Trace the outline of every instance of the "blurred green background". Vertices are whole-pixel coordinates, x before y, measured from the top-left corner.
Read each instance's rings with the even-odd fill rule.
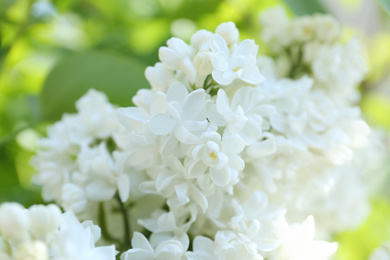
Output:
[[[370,73],[361,85],[362,98],[361,107],[370,124],[389,132],[390,126],[390,19],[386,11],[390,9],[390,0],[329,0],[325,1],[305,0],[80,0],[53,0],[49,1],[21,0],[0,0],[0,202],[17,201],[27,206],[42,202],[38,188],[32,186],[30,180],[34,171],[28,163],[37,146],[37,139],[45,135],[46,126],[59,119],[64,112],[73,112],[75,101],[90,88],[102,90],[109,96],[111,102],[123,106],[130,106],[132,97],[139,88],[149,88],[143,73],[146,67],[158,61],[158,48],[165,45],[167,39],[173,36],[182,38],[187,41],[197,29],[214,30],[220,22],[234,21],[241,32],[241,38],[253,38],[259,44],[261,53],[266,53],[267,49],[260,39],[259,13],[272,6],[285,5],[291,15],[303,15],[318,12],[335,14],[345,27],[346,36],[358,35],[365,44]],[[383,188],[372,200],[373,213],[364,224],[356,230],[337,235],[336,239],[340,242],[338,259],[366,259],[368,254],[385,240],[390,240],[390,218],[389,189]]]

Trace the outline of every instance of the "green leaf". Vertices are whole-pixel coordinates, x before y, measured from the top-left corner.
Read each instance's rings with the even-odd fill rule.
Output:
[[[41,119],[46,120],[59,120],[64,112],[75,112],[75,102],[91,88],[105,92],[112,103],[121,106],[132,106],[131,100],[139,88],[148,88],[149,85],[144,75],[145,65],[127,57],[122,57],[116,54],[104,52],[93,51],[73,55],[60,61],[52,70],[49,74],[44,84],[40,97],[40,103]]]
[[[1,16],[0,17],[0,21],[1,21],[3,17],[2,17],[11,6],[16,3],[16,0],[0,0],[0,12]]]
[[[361,107],[363,112],[367,118],[369,122],[373,124],[378,125],[387,129],[390,130],[390,121],[388,116],[390,113],[390,100],[387,96],[380,93],[369,92],[362,96]]]
[[[381,4],[387,13],[388,14],[390,15],[390,0],[378,0]]]
[[[351,259],[356,260],[366,260],[375,248],[379,247],[382,243],[390,239],[390,224],[389,220],[390,216],[390,203],[386,198],[378,197],[373,200],[371,204],[372,210],[368,217],[362,225],[355,230],[347,231],[337,235],[335,238],[339,244],[335,259],[340,260],[347,260]]]
[[[299,16],[306,15],[310,15],[316,13],[324,13],[322,14],[328,13],[326,9],[322,3],[318,0],[283,0],[294,13],[295,14]]]
[[[222,1],[220,0],[188,0],[186,1],[182,1],[180,7],[175,12],[171,12],[169,16],[173,19],[181,18],[186,17],[184,18],[195,20],[205,14],[209,14],[215,12]]]

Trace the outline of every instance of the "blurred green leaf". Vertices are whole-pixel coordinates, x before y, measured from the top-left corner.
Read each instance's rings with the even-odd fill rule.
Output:
[[[20,148],[14,143],[10,143],[7,147],[1,146],[0,151],[0,203],[8,201],[15,201],[20,203],[27,207],[31,206],[33,204],[38,203],[42,203],[42,199],[40,197],[40,193],[38,189],[26,189],[20,185],[20,182],[16,170],[15,153]],[[28,164],[26,161],[24,164]]]
[[[308,0],[310,1],[304,0],[284,0],[284,1],[288,6],[296,15],[300,16],[304,15],[308,15],[316,13],[328,13],[326,9],[322,3],[318,0]]]
[[[190,19],[196,20],[197,19],[202,15],[209,13],[213,13],[218,7],[222,1],[220,0],[186,0],[188,1],[183,1],[179,8],[172,13],[170,13],[170,16],[174,19],[185,17],[185,18]]]
[[[381,4],[387,13],[390,15],[390,0],[378,0]]]
[[[369,92],[362,96],[361,107],[363,112],[367,118],[370,122],[370,123],[378,125],[387,129],[390,129],[390,121],[388,116],[390,113],[390,99],[385,95],[378,93],[373,92]]]
[[[384,242],[390,239],[390,205],[389,201],[383,198],[376,198],[371,202],[372,211],[366,220],[357,230],[344,232],[336,236],[336,239],[339,244],[339,246],[336,257],[337,260],[366,260],[373,250],[378,247]]]
[[[49,74],[44,84],[40,97],[41,119],[46,120],[59,120],[64,112],[75,112],[75,102],[91,88],[105,92],[112,103],[122,106],[128,106],[132,105],[131,100],[139,88],[148,88],[149,85],[144,75],[144,71],[146,66],[135,60],[123,57],[112,53],[93,51],[73,55],[60,61],[52,70]]]
[[[3,16],[8,9],[15,3],[16,3],[16,0],[0,0],[0,22],[3,18]]]

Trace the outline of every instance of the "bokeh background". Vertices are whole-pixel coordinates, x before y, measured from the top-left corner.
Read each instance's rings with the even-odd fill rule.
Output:
[[[261,42],[259,16],[263,10],[276,5],[284,5],[291,16],[311,14],[316,12],[333,14],[343,24],[345,38],[358,37],[365,47],[365,52],[370,71],[360,87],[362,98],[360,105],[367,121],[383,133],[383,147],[388,150],[387,140],[390,133],[390,20],[389,16],[390,0],[226,0],[30,0],[0,0],[0,203],[6,201],[18,201],[27,207],[36,203],[42,203],[39,188],[31,186],[31,178],[34,173],[29,162],[37,146],[37,140],[45,134],[48,125],[61,118],[62,114],[75,111],[74,102],[90,88],[102,90],[108,95],[112,103],[122,106],[130,106],[132,97],[138,89],[149,87],[144,75],[144,69],[158,61],[158,48],[165,45],[167,39],[173,36],[188,40],[197,29],[214,30],[220,22],[234,21],[241,32],[241,39],[252,38],[260,45],[260,53],[267,54],[267,47]],[[335,240],[340,243],[336,259],[355,260],[366,259],[372,250],[390,238],[390,163],[386,163],[379,172],[372,172],[372,177],[378,184],[372,198],[372,213],[358,229],[335,235]]]

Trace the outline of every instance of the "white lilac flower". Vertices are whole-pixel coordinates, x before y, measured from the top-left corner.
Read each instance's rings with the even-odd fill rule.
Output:
[[[76,213],[77,214],[84,212],[87,207],[88,200],[87,199],[85,192],[83,188],[75,184],[71,183],[66,183],[62,186],[61,197],[61,201],[60,203],[65,210],[70,210]]]
[[[33,178],[33,183],[42,187],[42,196],[45,201],[59,200],[61,193],[61,187],[69,178],[69,174],[76,169],[74,158],[77,156],[78,146],[76,145],[75,136],[78,140],[78,128],[73,126],[80,126],[74,116],[64,116],[62,121],[56,123],[48,129],[48,138],[40,140],[39,144],[42,149],[38,151],[36,156],[32,159],[32,163],[38,172]],[[73,134],[69,134],[72,132],[76,132]],[[71,131],[75,129],[77,131]]]
[[[287,223],[282,220],[276,224],[275,228],[277,236],[280,239],[281,243],[276,252],[268,259],[277,260],[299,259],[302,260],[325,260],[335,253],[338,247],[336,242],[331,243],[323,241],[314,240],[315,231],[314,228],[314,218],[310,215],[305,221],[299,224],[288,225]]]
[[[194,178],[202,176],[207,171],[215,185],[222,187],[234,183],[238,182],[238,173],[243,170],[245,166],[244,162],[238,155],[244,149],[245,145],[244,141],[239,137],[234,135],[221,137],[217,132],[210,131],[201,135],[201,144],[199,144],[190,149],[191,157],[195,158],[189,163],[188,169],[189,177]]]
[[[78,112],[77,117],[79,121],[83,123],[83,127],[86,135],[89,136],[101,139],[105,139],[111,137],[115,133],[119,131],[120,125],[118,121],[115,117],[115,109],[113,105],[109,102],[107,96],[100,92],[93,89],[90,89],[87,93],[80,98],[76,103],[76,107]]]
[[[95,244],[100,237],[100,228],[93,225],[91,221],[80,223],[72,212],[67,212],[62,214],[58,206],[52,204],[47,206],[41,205],[35,205],[28,209],[16,203],[4,203],[0,205],[0,247],[0,255],[3,259],[26,260],[46,260],[50,259],[57,260],[77,259],[84,260],[115,260],[116,251],[114,246],[95,247]]]
[[[273,51],[272,55],[275,56],[275,72],[278,77],[288,77],[296,79],[304,75],[312,77],[314,81],[314,87],[323,89],[327,91],[327,95],[331,97],[336,104],[345,104],[349,102],[357,102],[361,96],[356,89],[356,85],[361,82],[367,70],[362,48],[357,40],[353,39],[345,43],[341,44],[341,31],[339,23],[332,16],[318,14],[310,16],[304,16],[293,19],[288,18],[282,8],[274,8],[266,11],[263,15],[262,23],[264,27],[262,35],[265,42],[270,45]]]
[[[188,252],[186,257],[190,260],[198,260],[203,259],[212,260],[210,259],[227,260],[241,259],[250,260],[260,260],[265,259],[257,251],[256,244],[252,242],[243,236],[237,236],[234,232],[226,231],[219,231],[216,235],[214,241],[206,237],[200,236],[195,237],[193,245],[193,252]]]
[[[160,109],[160,113],[154,115],[150,120],[149,125],[152,132],[157,135],[167,135],[172,132],[179,141],[185,144],[193,144],[198,142],[199,138],[196,133],[203,131],[207,128],[208,124],[206,119],[207,103],[207,95],[203,89],[199,89],[189,93],[183,85],[179,83],[176,83],[170,87],[166,96],[166,103],[162,102],[159,108]]]
[[[215,33],[219,35],[224,39],[228,46],[229,45],[236,44],[239,40],[239,32],[234,23],[232,22],[225,22],[227,23],[222,23],[216,28]]]
[[[31,162],[38,172],[33,178],[33,182],[43,188],[42,194],[45,201],[55,201],[67,209],[75,210],[78,214],[83,212],[87,207],[89,201],[99,201],[112,199],[117,192],[122,201],[126,201],[130,194],[129,176],[121,171],[123,162],[117,155],[119,149],[115,142],[115,136],[121,134],[124,128],[116,117],[116,112],[114,107],[103,93],[91,89],[77,101],[76,106],[78,113],[65,115],[62,120],[49,128],[48,137],[40,140],[40,149]]]
[[[188,44],[177,38],[171,38],[159,52],[160,62],[146,70],[145,75],[153,88],[139,90],[133,101],[135,107],[115,109],[104,96],[92,90],[77,103],[78,113],[64,116],[62,120],[50,128],[48,137],[40,142],[41,149],[33,160],[38,172],[34,182],[43,187],[44,200],[54,200],[66,209],[81,214],[100,202],[108,216],[108,227],[117,228],[118,213],[113,212],[117,206],[114,196],[125,206],[132,205],[129,211],[136,231],[147,230],[151,232],[150,236],[136,232],[133,236],[133,248],[122,254],[121,260],[142,259],[175,259],[186,260],[215,259],[326,260],[337,250],[337,244],[315,240],[313,216],[302,222],[309,215],[315,216],[321,236],[327,237],[331,232],[354,226],[364,217],[368,193],[363,188],[354,193],[355,187],[363,187],[364,174],[354,163],[356,150],[365,145],[370,130],[361,117],[360,110],[350,103],[365,69],[359,46],[353,40],[345,45],[338,43],[340,35],[338,23],[328,16],[316,15],[289,20],[280,8],[262,16],[264,24],[263,36],[274,56],[257,58],[258,46],[250,39],[239,41],[239,33],[233,22],[220,24],[214,33],[202,30],[195,33]],[[26,211],[17,205],[8,213],[16,217],[10,220],[0,216],[0,228],[4,228],[0,242],[0,257],[12,259],[8,238],[14,236],[16,241],[23,241],[31,235],[38,238],[21,244],[15,252],[18,258],[28,258],[34,252],[45,260],[48,251],[71,259],[107,259],[115,254],[113,247],[100,249],[93,247],[100,232],[89,223],[80,225],[71,213],[66,213],[61,223],[46,221],[50,227],[34,226],[32,233],[23,232],[30,224]],[[363,201],[352,211],[356,215],[349,223],[342,211],[356,203],[346,198],[352,194],[355,200]],[[36,220],[39,215],[45,220],[56,214],[55,209],[43,215],[42,208],[31,209]],[[55,232],[51,239],[58,242],[53,248],[47,241],[46,233]],[[325,221],[334,216],[333,228]],[[193,252],[187,251],[192,244]]]
[[[279,51],[283,47],[288,45],[292,42],[292,37],[291,32],[289,26],[290,22],[288,18],[284,8],[280,7],[270,8],[265,12],[261,14],[260,19],[261,23],[264,27],[261,35],[263,39],[269,46],[271,48]]]
[[[209,111],[209,118],[211,122],[219,126],[225,126],[224,134],[229,135],[239,135],[244,140],[246,145],[248,145],[258,142],[263,136],[263,128],[268,131],[270,126],[267,120],[264,120],[264,117],[268,117],[276,112],[275,108],[271,104],[263,103],[264,96],[262,94],[258,89],[250,87],[242,87],[236,91],[230,102],[229,98],[223,89],[218,90],[215,106],[212,106]]]
[[[149,82],[154,92],[155,91],[159,91],[166,92],[169,87],[175,82],[174,74],[172,70],[168,68],[165,64],[161,63],[157,63],[152,67],[150,66],[146,68],[145,72],[145,76],[146,78]]]
[[[28,233],[30,224],[30,221],[28,213],[24,208],[24,207],[16,203],[3,203],[0,207],[0,228],[2,236],[6,239],[10,239],[14,240],[19,241],[27,240],[29,235]]]
[[[238,45],[232,46],[230,51],[224,38],[216,34],[211,37],[210,46],[213,53],[212,61],[214,68],[212,74],[215,81],[222,85],[230,85],[234,79],[239,79],[247,83],[254,85],[260,84],[264,79],[262,75],[258,71],[256,64],[256,58],[258,47],[253,40],[245,40]]]
[[[77,160],[80,171],[80,176],[85,194],[88,200],[97,201],[106,201],[114,197],[115,193],[118,192],[120,199],[124,202],[128,199],[130,192],[130,181],[128,175],[122,172],[121,172],[119,164],[118,166],[115,159],[116,152],[112,156],[107,149],[106,145],[103,141],[98,147],[90,148],[83,145],[79,154]],[[73,178],[78,178],[78,175]]]
[[[152,193],[157,194],[167,199],[167,205],[176,209],[186,205],[189,209],[189,205],[190,205],[195,203],[196,207],[200,207],[204,211],[207,209],[208,205],[207,197],[209,192],[205,192],[202,186],[197,183],[197,180],[192,179],[185,175],[186,170],[184,166],[178,158],[171,158],[167,164],[167,166],[163,168],[159,167],[154,167],[148,170],[148,174],[152,180],[147,180],[140,184],[140,189],[145,193]]]
[[[150,143],[154,141],[154,135],[161,136],[172,134],[181,142],[185,144],[193,144],[198,142],[199,138],[196,134],[207,128],[208,124],[206,118],[206,112],[208,107],[207,96],[204,90],[200,89],[189,93],[187,89],[181,84],[177,82],[170,87],[166,95],[161,92],[155,93],[150,103],[150,107],[149,111],[139,108],[122,108],[118,110],[118,115],[121,121],[128,129],[132,129],[134,133],[145,137],[145,143]],[[140,143],[143,141],[137,141]]]
[[[190,58],[190,48],[183,40],[176,38],[172,38],[167,41],[168,47],[161,47],[159,50],[159,57],[162,63],[166,65],[169,69],[173,70],[177,70],[179,69],[184,72],[184,74],[188,77],[189,81],[193,83],[195,80],[196,75],[196,71]]]
[[[146,239],[144,235],[138,232],[135,232],[132,240],[132,244],[133,248],[122,254],[121,260],[136,260],[141,259],[146,260],[163,259],[182,260],[185,255],[186,251],[188,247],[188,237],[186,241],[173,238],[167,239],[162,241],[153,247],[150,242]]]
[[[311,65],[313,77],[321,88],[332,88],[331,91],[338,94],[334,97],[339,99],[341,98],[336,96],[342,93],[341,97],[345,97],[352,101],[356,102],[360,98],[356,92],[355,86],[360,82],[361,82],[367,70],[366,65],[362,57],[362,52],[360,44],[355,38],[343,45],[338,44],[321,46],[317,51],[317,55]]]

